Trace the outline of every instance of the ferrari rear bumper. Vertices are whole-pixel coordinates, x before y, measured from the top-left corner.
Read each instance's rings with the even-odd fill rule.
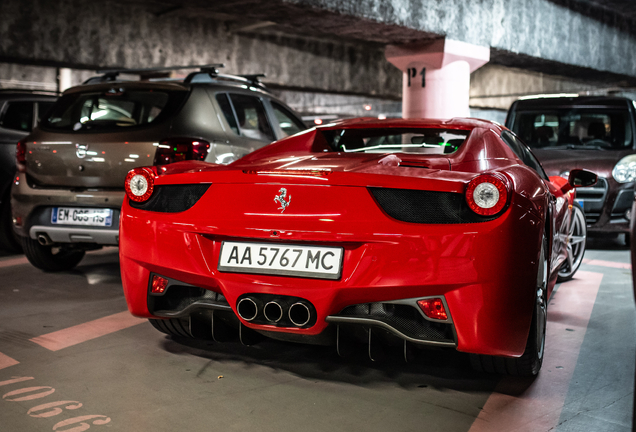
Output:
[[[125,202],[120,227],[120,259],[124,290],[131,314],[148,318],[185,318],[203,314],[228,316],[242,328],[281,338],[309,341],[336,328],[356,327],[388,333],[410,343],[451,347],[470,353],[520,357],[524,350],[531,323],[543,221],[525,207],[512,202],[508,210],[497,219],[480,223],[442,225],[398,222],[381,212],[364,189],[343,188],[343,198],[362,203],[346,214],[346,222],[338,223],[337,216],[318,215],[309,226],[301,216],[294,219],[259,214],[246,226],[229,216],[220,221],[196,204],[185,219],[181,214],[160,214],[131,208]],[[251,274],[218,270],[223,242],[244,242],[339,248],[343,250],[342,272],[337,280],[269,274]],[[413,301],[428,297],[443,298],[450,316],[448,322],[436,322],[424,318]],[[166,292],[187,293],[162,303],[148,291],[152,273],[178,282]],[[296,326],[289,317],[289,308],[297,302],[310,310],[311,320]],[[247,297],[257,304],[255,316],[239,311],[239,303]],[[262,309],[272,301],[281,306],[269,305],[270,315],[281,319],[268,322]]]
[[[456,337],[451,315],[444,320],[436,320],[428,318],[417,305],[418,298],[392,301],[358,304],[347,307],[338,313],[325,317],[326,322],[334,326],[374,328],[391,334],[405,341],[416,344],[443,347],[456,347]],[[317,320],[316,308],[307,300],[298,297],[262,294],[247,294],[240,297],[236,306],[238,317],[247,322],[265,328],[274,326],[278,328],[309,328],[315,325]],[[179,318],[188,319],[192,316],[207,316],[212,329],[213,313],[233,314],[232,308],[222,294],[207,290],[169,278],[168,285],[161,294],[152,293],[149,285],[148,300],[148,310],[154,316],[164,318]],[[441,297],[446,309],[446,301]],[[235,325],[240,322],[236,318]]]

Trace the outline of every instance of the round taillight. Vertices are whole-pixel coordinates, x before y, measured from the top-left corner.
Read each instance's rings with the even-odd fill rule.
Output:
[[[502,211],[508,202],[509,190],[509,183],[506,177],[502,175],[492,174],[483,174],[471,180],[466,190],[466,200],[472,211],[482,216],[492,216],[497,214]]]
[[[149,199],[153,192],[154,186],[154,172],[149,168],[135,168],[128,173],[125,182],[125,188],[128,198],[136,202],[143,202]]]

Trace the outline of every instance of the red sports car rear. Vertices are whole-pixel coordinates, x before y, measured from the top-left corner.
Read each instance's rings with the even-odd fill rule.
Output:
[[[195,162],[132,170],[127,179],[128,198],[121,212],[120,253],[124,288],[131,313],[149,318],[156,328],[173,335],[220,339],[224,329],[236,327],[245,343],[256,334],[300,342],[334,344],[342,351],[350,340],[363,339],[370,344],[384,343],[410,345],[449,347],[472,354],[477,366],[515,374],[537,374],[543,355],[547,301],[566,256],[574,185],[591,184],[594,174],[574,170],[569,182],[557,177],[551,183],[525,146],[506,129],[493,123],[471,120],[434,121],[392,120],[355,120],[320,127],[273,144],[225,167]]]

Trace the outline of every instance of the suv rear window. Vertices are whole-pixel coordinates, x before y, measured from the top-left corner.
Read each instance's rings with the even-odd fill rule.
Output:
[[[575,149],[573,148],[618,150],[632,147],[633,133],[629,112],[625,110],[620,110],[608,108],[574,108],[549,109],[517,112],[511,129],[532,148]]]
[[[466,139],[470,131],[447,129],[410,128],[379,128],[375,129],[347,129],[325,130],[321,132],[333,150],[338,152],[393,153],[439,154],[449,154],[455,152]]]
[[[149,90],[130,90],[113,88],[107,91],[99,92],[73,93],[62,96],[42,122],[42,127],[50,129],[81,132],[92,131],[100,132],[115,131],[127,128],[147,125],[161,120],[174,112],[180,105],[185,93],[177,92]]]

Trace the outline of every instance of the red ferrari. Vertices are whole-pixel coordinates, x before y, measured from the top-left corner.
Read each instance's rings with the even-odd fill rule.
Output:
[[[134,169],[128,174],[125,185],[127,194],[120,221],[120,260],[125,295],[132,315],[148,318],[157,329],[174,336],[222,339],[233,326],[245,344],[260,336],[291,341],[335,345],[341,354],[354,342],[364,340],[372,358],[387,345],[398,345],[407,355],[414,345],[451,348],[471,354],[473,366],[484,371],[521,375],[536,375],[542,365],[548,300],[571,245],[586,240],[569,235],[575,187],[594,185],[597,175],[583,170],[571,170],[569,180],[557,177],[548,178],[528,147],[502,125],[474,119],[432,120],[394,120],[356,119],[324,125],[276,142],[226,166],[191,161]]]

